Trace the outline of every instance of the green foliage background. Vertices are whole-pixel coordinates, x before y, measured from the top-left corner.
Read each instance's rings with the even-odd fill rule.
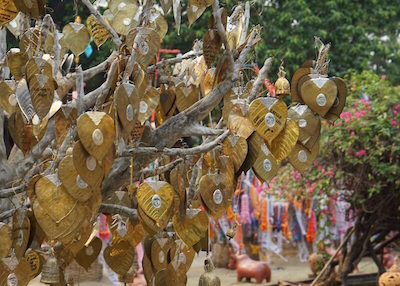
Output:
[[[350,69],[360,72],[364,70],[374,68],[378,74],[385,74],[392,83],[400,83],[400,0],[330,0],[326,1],[312,0],[293,0],[289,1],[263,0],[253,0],[251,4],[251,26],[258,24],[262,26],[262,40],[256,48],[256,55],[253,60],[260,66],[268,55],[280,59],[284,59],[286,69],[290,78],[295,70],[306,60],[315,57],[314,42],[314,35],[319,37],[326,43],[331,41],[332,47],[330,52],[331,64],[329,73],[342,76]],[[179,35],[175,29],[172,11],[167,16],[169,31],[162,44],[162,48],[170,48],[179,49],[183,52],[190,50],[195,40],[202,38],[207,28],[207,21],[211,13],[211,7],[206,10],[202,17],[189,27],[185,11],[188,0],[182,0],[182,23]],[[74,22],[75,11],[73,0],[47,0],[48,11],[52,16],[60,31],[67,22]],[[99,49],[92,43],[94,54],[89,58],[81,55],[81,65],[85,68],[95,65],[102,61],[108,56],[112,43],[109,41]],[[239,2],[232,0],[219,1],[230,14]],[[78,13],[84,22],[89,13],[85,6],[77,1]],[[7,41],[10,46],[17,46],[17,42],[10,34]],[[95,87],[102,78],[101,74],[92,83]],[[276,60],[272,70],[276,71],[280,61]],[[276,73],[270,73],[271,80],[276,80]]]

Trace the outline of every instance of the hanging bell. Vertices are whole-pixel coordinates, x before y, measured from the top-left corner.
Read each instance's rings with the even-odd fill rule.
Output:
[[[40,282],[46,284],[51,284],[60,283],[60,271],[58,262],[56,257],[55,257],[53,252],[51,250],[51,252],[42,269],[42,274]]]
[[[290,84],[288,80],[285,77],[286,72],[284,71],[283,62],[283,60],[279,68],[278,77],[277,81],[275,83],[275,92],[276,96],[288,96],[290,93]]]
[[[230,241],[234,236],[235,236],[237,227],[238,225],[239,224],[235,221],[232,226],[226,233],[226,235]]]
[[[206,264],[204,266],[205,272],[200,276],[199,281],[199,286],[220,286],[221,284],[221,282],[219,278],[214,272],[214,266],[210,258],[207,257],[204,263]]]

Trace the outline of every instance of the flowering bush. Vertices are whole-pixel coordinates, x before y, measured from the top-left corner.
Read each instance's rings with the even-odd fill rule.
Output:
[[[391,86],[389,82],[373,73],[367,71],[360,74],[351,73],[346,79],[348,86],[348,95],[345,109],[338,120],[332,125],[325,121],[323,122],[320,143],[320,154],[309,172],[302,174],[287,164],[280,170],[279,175],[270,182],[269,191],[287,198],[317,198],[318,208],[317,215],[319,219],[330,214],[324,209],[327,198],[333,198],[339,194],[334,190],[345,190],[345,198],[351,205],[357,216],[368,216],[369,221],[373,221],[370,217],[376,217],[375,223],[381,219],[383,230],[368,226],[369,232],[363,239],[375,234],[388,230],[387,221],[394,213],[400,204],[400,140],[400,87]],[[360,223],[365,223],[360,219]]]

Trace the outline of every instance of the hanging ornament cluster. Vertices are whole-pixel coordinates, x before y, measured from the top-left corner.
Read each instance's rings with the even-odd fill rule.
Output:
[[[168,30],[166,15],[171,9],[179,32],[181,18],[181,0],[161,1],[161,8],[149,1],[123,0],[102,2],[105,9],[102,13],[89,0],[81,0],[93,14],[84,21],[77,20],[65,25],[60,34],[50,15],[44,15],[45,3],[41,0],[4,0],[0,5],[0,25],[19,35],[19,46],[7,52],[4,62],[9,68],[0,81],[0,105],[8,118],[8,130],[16,146],[13,155],[26,158],[20,171],[21,192],[17,194],[21,202],[29,202],[31,210],[21,203],[11,220],[0,225],[0,285],[25,285],[42,271],[42,283],[65,285],[66,267],[74,260],[87,270],[101,252],[101,242],[94,225],[101,211],[107,216],[100,218],[100,238],[112,237],[104,252],[104,260],[123,282],[130,281],[136,245],[142,240],[146,251],[143,260],[144,274],[149,285],[186,285],[186,274],[197,250],[208,249],[208,229],[210,217],[216,221],[222,218],[232,203],[238,177],[251,168],[261,181],[270,181],[277,173],[280,165],[286,158],[297,169],[305,172],[318,153],[321,123],[320,117],[334,122],[344,107],[346,96],[346,87],[342,79],[327,76],[327,46],[321,45],[317,59],[304,64],[294,75],[290,86],[281,65],[275,86],[276,96],[264,96],[256,80],[244,81],[241,67],[249,51],[260,39],[258,26],[249,30],[250,6],[237,5],[230,17],[222,7],[210,17],[204,39],[195,43],[192,51],[166,62],[157,62],[162,42]],[[78,65],[80,56],[90,45],[91,37],[98,48],[109,40],[114,40],[115,50],[105,62],[84,72]],[[251,225],[249,205],[252,198],[246,195],[242,201],[242,217],[235,217],[235,223],[223,232],[233,239],[240,224]],[[190,0],[187,6],[189,24],[194,23],[203,13],[217,2],[210,0],[198,1]],[[107,77],[100,87],[85,95],[84,81],[103,71],[107,71]],[[201,279],[203,285],[219,285],[219,280],[212,273],[210,260]],[[190,149],[182,138],[203,135],[204,143]],[[223,101],[221,122],[214,128],[212,110]],[[41,252],[32,249],[46,241],[51,249]],[[283,97],[291,94],[294,104],[288,109]],[[210,127],[204,126],[202,121],[209,114]],[[262,228],[268,227],[268,221],[262,221]],[[268,212],[268,206],[263,205],[262,212]],[[75,57],[75,72],[71,71]]]

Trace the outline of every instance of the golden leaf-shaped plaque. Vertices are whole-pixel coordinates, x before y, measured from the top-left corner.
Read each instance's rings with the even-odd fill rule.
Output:
[[[160,0],[160,3],[164,13],[164,15],[168,15],[167,14],[169,10],[172,6],[173,2],[172,0]]]
[[[295,120],[299,127],[299,136],[298,141],[303,145],[310,151],[314,145],[317,141],[320,135],[321,123],[320,117],[316,114],[306,105],[298,105],[289,109],[288,117],[293,120]]]
[[[143,183],[138,187],[137,194],[138,203],[140,207],[144,212],[147,215],[152,219],[157,222],[162,220],[168,213],[172,205],[174,191],[173,187],[169,184],[163,181],[156,181]]]
[[[120,275],[122,275],[129,271],[131,267],[134,260],[135,249],[126,241],[123,240],[117,243],[106,247],[103,254],[104,255],[104,259],[109,267],[115,272]]]
[[[4,223],[0,223],[0,258],[2,258],[7,257],[11,248],[12,244],[12,231],[10,227],[6,224]]]
[[[272,97],[261,97],[263,98],[258,98],[251,103],[248,111],[249,117],[255,129],[265,140],[270,141],[277,137],[279,133],[283,130],[286,122],[287,114],[288,114],[286,104],[282,100]]]
[[[17,147],[22,150],[24,154],[28,153],[38,142],[36,138],[34,137],[32,129],[32,125],[28,125],[24,123],[25,119],[22,114],[18,110],[10,116],[9,121],[9,131],[12,138]]]
[[[254,173],[255,173],[260,180],[268,182],[276,175],[279,169],[280,164],[275,157],[270,151],[266,145],[261,139],[260,145],[260,150],[254,163],[253,168]]]
[[[213,3],[213,1],[199,0],[189,0],[187,11],[188,19],[189,23],[189,27],[201,16],[207,7]]]
[[[158,33],[160,37],[160,41],[162,41],[166,35],[168,30],[168,24],[166,20],[160,13],[158,9],[152,8],[150,11],[150,21],[148,27],[153,29]]]
[[[17,106],[16,89],[15,82],[10,80],[5,80],[7,81],[1,81],[0,84],[0,107],[2,108],[10,115],[15,111]]]
[[[173,208],[170,208],[170,210],[168,213],[161,221],[156,223],[155,221],[145,214],[143,210],[139,207],[138,210],[138,214],[139,220],[141,223],[145,232],[151,235],[154,235],[160,232],[163,228],[167,226]]]
[[[90,34],[87,28],[83,24],[75,23],[70,23],[63,27],[64,42],[67,48],[71,50],[76,56],[78,56],[83,53],[88,46],[90,42]]]
[[[15,80],[19,80],[24,77],[25,71],[25,66],[28,60],[27,56],[23,53],[18,50],[20,49],[11,49],[7,54],[7,60],[8,66],[12,75],[13,75]]]
[[[77,141],[73,148],[73,160],[75,168],[81,178],[95,190],[99,188],[101,185],[104,174],[104,170],[103,168],[96,159],[96,158],[92,156],[88,153],[86,151],[80,142],[81,141]]]
[[[49,77],[44,74],[36,74],[29,80],[29,88],[32,100],[33,105],[37,115],[38,115],[39,119],[43,119],[49,111],[53,101],[54,97],[54,91],[53,78]]]
[[[255,130],[251,121],[248,116],[244,115],[240,107],[235,105],[232,109],[231,113],[229,114],[228,125],[231,132],[232,133],[244,138],[247,139],[254,131]]]
[[[231,135],[224,140],[223,145],[223,151],[225,155],[229,156],[230,160],[231,159],[235,169],[235,171],[239,170],[245,159],[247,155],[248,149],[247,143],[246,139],[237,135]]]
[[[203,79],[200,84],[201,92],[203,97],[207,96],[211,91],[213,87],[215,78],[215,74],[216,70],[215,68],[211,68],[209,69],[208,69]],[[227,118],[226,119],[227,121]]]
[[[60,221],[69,213],[76,203],[76,200],[69,195],[61,186],[61,182],[56,174],[52,174],[41,178],[36,182],[35,187],[35,192],[38,200],[42,207],[44,207],[51,218],[56,222]]]
[[[97,237],[95,237],[90,243],[88,246],[84,246],[76,255],[75,258],[76,262],[87,270],[97,258],[101,251],[102,247],[102,241]]]
[[[166,268],[168,261],[169,252],[173,242],[168,238],[158,238],[153,240],[152,239],[151,248],[151,256],[150,254],[152,264],[154,269],[156,272]]]
[[[45,28],[45,30],[36,27],[29,29],[24,33],[20,39],[19,46],[22,52],[23,52],[30,57],[33,57],[41,54],[42,53],[46,53],[54,56],[54,49],[53,51],[54,43],[54,36],[49,30]],[[48,22],[44,26],[49,27]],[[61,55],[64,55],[63,51],[61,51]]]
[[[103,157],[102,165],[104,169],[104,177],[106,177],[110,171],[112,167],[115,157],[115,145],[112,145],[112,146],[109,151],[105,156],[104,159]]]
[[[39,19],[40,15],[42,15],[45,11],[45,1],[43,0],[31,0],[27,1],[21,0],[13,0],[17,9],[25,14],[30,16],[36,19]]]
[[[29,262],[24,259],[20,259],[18,264],[14,270],[13,271],[17,277],[18,285],[22,285],[24,286],[28,285],[28,284],[32,278],[31,278],[33,275]]]
[[[30,84],[30,82],[37,74],[42,74],[52,79],[52,67],[50,63],[42,58],[34,56],[26,62],[26,74],[27,80]],[[53,90],[54,88],[54,83],[53,85]]]
[[[161,124],[167,119],[173,115],[176,109],[176,101],[175,88],[171,86],[169,86],[166,90],[164,86],[161,86],[160,102],[159,105],[156,110],[156,115],[157,121]]]
[[[312,71],[313,70],[309,67],[301,67],[294,73],[292,78],[291,81],[291,98],[292,102],[298,102],[303,103],[303,99],[301,98],[299,86],[299,82],[301,78],[305,76],[310,74]]]
[[[13,0],[5,0],[0,2],[0,25],[4,26],[6,24],[12,20],[17,16],[18,12]]]
[[[176,105],[179,111],[181,112],[185,110],[191,106],[198,101],[199,97],[199,93],[197,88],[193,85],[191,85],[187,87],[184,83],[180,83],[175,87],[176,89]]]
[[[160,100],[160,93],[156,88],[152,87],[148,87],[145,93],[140,97],[139,110],[138,120],[139,120],[142,125],[147,119],[154,111],[158,105]]]
[[[82,144],[85,148],[87,152],[99,161],[101,161],[109,151],[114,141],[115,132],[113,119],[104,112],[99,112],[94,111],[90,112],[87,112],[81,115],[77,120],[78,135]]]
[[[333,80],[336,84],[338,90],[338,94],[335,101],[333,105],[324,117],[326,119],[332,122],[333,122],[338,119],[344,108],[346,102],[347,90],[346,84],[343,79],[336,77],[332,77],[331,80]]]
[[[92,36],[93,40],[98,48],[107,41],[107,40],[111,35],[103,25],[97,21],[95,17],[91,15],[87,18],[86,23],[87,27],[91,36]]]
[[[236,13],[236,15],[232,15],[228,18],[227,31],[227,39],[229,44],[232,49],[237,49],[239,46],[241,35],[242,35],[243,27],[244,22],[243,21],[242,13]]]
[[[136,0],[113,0],[111,1],[107,1],[108,3],[108,7],[112,14],[116,14],[118,11],[122,9],[128,5],[134,4],[137,5],[138,1]]]
[[[318,113],[322,117],[326,115],[326,114],[333,105],[336,99],[338,90],[335,81],[326,77],[312,75],[303,77],[299,82],[300,93],[303,100],[313,111]]]
[[[31,249],[28,249],[25,254],[25,256],[24,258],[28,263],[30,267],[30,279],[32,279],[39,275],[41,273],[43,264],[44,262],[44,258],[37,252]]]
[[[261,143],[263,143],[264,142],[261,136],[256,132],[255,132],[247,139],[248,147],[248,152],[246,158],[241,167],[237,173],[237,174],[241,174],[241,172],[247,172],[254,164],[256,160],[261,149]]]
[[[115,106],[117,110],[118,117],[121,122],[123,127],[126,134],[130,134],[134,127],[135,120],[137,119],[139,112],[139,108],[140,98],[137,92],[137,88],[133,84],[127,83],[123,83],[117,87],[114,94],[114,98]]]
[[[282,132],[280,132],[278,136],[273,140],[269,146],[272,153],[278,162],[280,162],[287,157],[288,157],[294,147],[295,146],[299,136],[299,128],[297,124],[294,120],[288,120]]]
[[[80,176],[76,170],[74,164],[72,155],[67,155],[61,160],[58,171],[58,175],[62,184],[64,189],[75,199],[81,202],[87,201],[92,195],[92,191],[90,187]]]
[[[203,55],[205,59],[205,61],[208,67],[210,67],[214,64],[215,60],[217,57],[220,49],[222,45],[222,41],[216,29],[208,29],[203,38]]]
[[[88,206],[90,210],[90,217],[93,218],[97,216],[99,209],[101,205],[102,201],[101,189],[100,189],[92,191],[94,192],[91,198],[88,202]]]
[[[226,209],[230,203],[231,199],[227,191],[227,187],[225,184],[226,179],[220,174],[208,174],[202,176],[199,182],[200,194],[203,206],[204,206],[208,214],[212,216],[215,219],[217,219],[223,215],[226,211]]]
[[[153,29],[145,27],[137,28],[130,31],[126,39],[127,45],[136,45],[136,59],[139,64],[145,69],[154,61],[160,46],[160,37],[158,33]]]
[[[42,207],[38,200],[35,200],[33,204],[33,209],[35,216],[38,223],[45,233],[48,239],[53,240],[58,240],[66,244],[70,243],[78,232],[82,223],[85,219],[86,215],[83,207],[76,205],[70,211],[59,223],[55,222],[48,214],[46,209]]]
[[[195,254],[195,252],[192,247],[187,247],[183,241],[179,239],[180,240],[175,240],[176,247],[171,248],[171,256],[172,260],[171,264],[175,270],[176,271],[180,273],[186,273],[189,269],[192,264]]]
[[[153,277],[154,279],[154,274],[152,264],[150,258],[146,255],[144,255],[143,258],[142,265],[143,269],[143,273],[145,277],[147,285],[152,285]]]
[[[27,214],[23,215],[22,211],[18,211],[13,214],[12,237],[12,246],[18,259],[22,258],[27,248],[30,234],[31,230],[31,223],[29,218]]]
[[[205,236],[207,231],[209,222],[207,214],[203,211],[191,209],[187,211],[186,216],[183,221],[181,219],[178,213],[173,216],[173,222],[174,228],[177,234],[182,241],[189,247],[191,247],[198,242],[201,238]]]
[[[317,142],[313,147],[310,153],[305,147],[298,143],[295,146],[289,156],[289,161],[295,169],[299,170],[300,172],[304,172],[310,168],[313,162],[317,156],[318,155],[319,147],[319,143]]]
[[[118,33],[122,35],[126,36],[131,29],[136,27],[137,23],[134,19],[136,14],[138,11],[138,6],[135,4],[129,3],[131,4],[126,4],[124,2],[120,2],[125,4],[126,5],[120,5],[116,6],[118,7],[113,14],[114,14],[111,21],[111,25],[115,30]],[[127,45],[130,46],[131,48],[131,45]]]

